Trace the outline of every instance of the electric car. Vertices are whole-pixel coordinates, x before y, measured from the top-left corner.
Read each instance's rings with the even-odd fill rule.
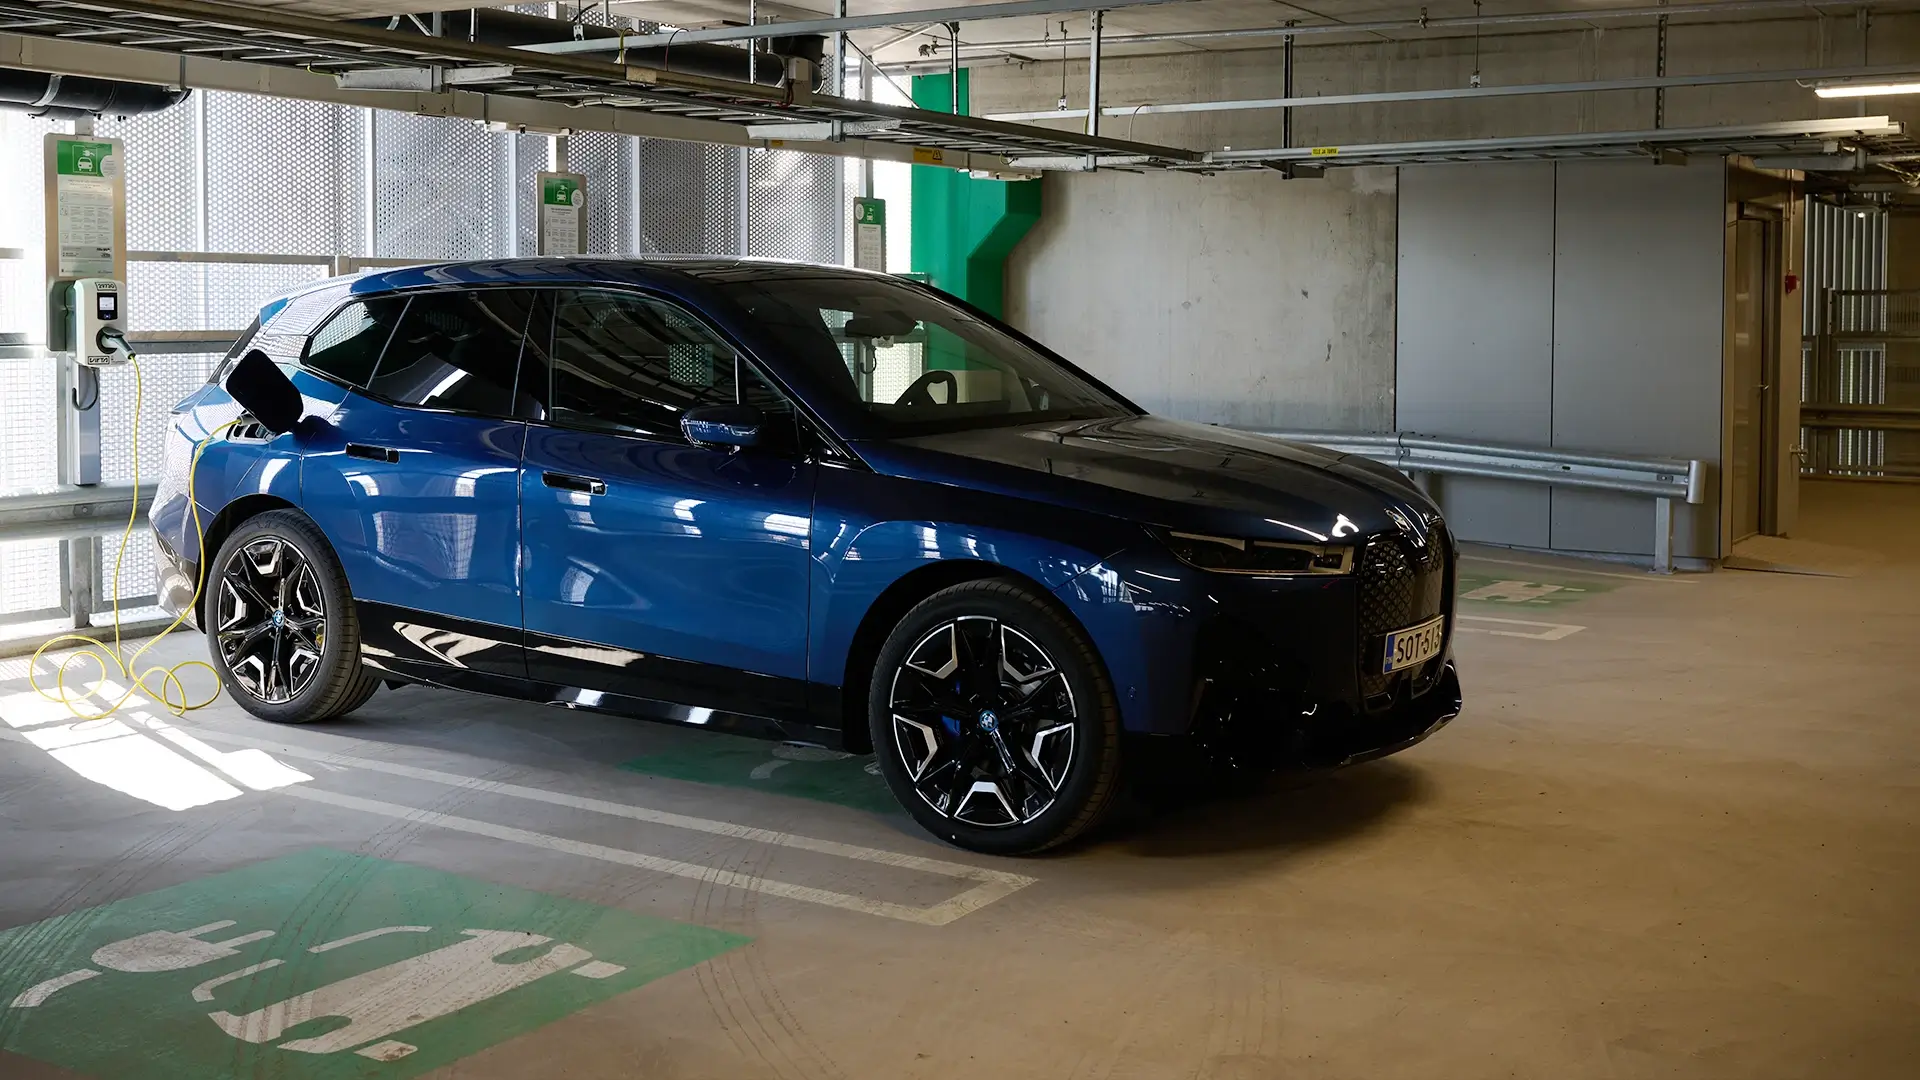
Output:
[[[227,693],[257,717],[278,722],[324,721],[361,707],[381,684],[418,683],[871,752],[898,801],[928,830],[959,846],[994,854],[1034,852],[1083,834],[1111,804],[1124,768],[1188,747],[1234,765],[1348,764],[1410,747],[1456,716],[1462,696],[1451,653],[1454,544],[1435,506],[1401,474],[1364,460],[1238,431],[1156,417],[1016,330],[924,284],[848,269],[741,259],[571,259],[438,263],[332,280],[268,303],[209,382],[173,409],[164,480],[152,511],[164,604],[203,630]],[[295,403],[276,423],[260,405],[262,375]]]

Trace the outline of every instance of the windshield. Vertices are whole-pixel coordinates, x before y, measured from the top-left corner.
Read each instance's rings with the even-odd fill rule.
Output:
[[[782,360],[826,373],[823,383],[868,414],[870,434],[885,438],[1002,425],[1134,415],[1135,410],[1059,361],[1027,345],[996,326],[921,289],[893,280],[841,273],[795,271],[736,278],[716,283],[783,346]]]

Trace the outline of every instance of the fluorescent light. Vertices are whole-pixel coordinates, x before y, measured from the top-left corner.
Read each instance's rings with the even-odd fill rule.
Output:
[[[1920,75],[1900,81],[1861,82],[1835,81],[1816,85],[1815,94],[1822,99],[1914,94],[1920,94]]]

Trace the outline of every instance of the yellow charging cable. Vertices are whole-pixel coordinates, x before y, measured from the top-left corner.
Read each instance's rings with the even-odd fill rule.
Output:
[[[67,633],[45,642],[33,655],[28,681],[41,696],[59,702],[81,720],[100,720],[115,714],[142,689],[177,717],[212,704],[219,696],[219,676],[211,664],[196,659],[169,666],[155,665],[140,672],[136,669],[141,657],[180,626],[196,607],[209,569],[206,565],[205,536],[194,491],[197,465],[203,450],[218,436],[241,421],[242,417],[221,425],[197,442],[190,460],[186,495],[198,539],[197,579],[192,598],[170,625],[129,656],[123,656],[120,611],[121,566],[138,518],[139,458],[139,432],[143,401],[142,377],[136,355],[130,349],[126,351],[135,376],[132,447],[134,502],[114,561],[113,582],[114,633],[112,646],[89,634]],[[114,668],[129,682],[124,692],[111,705],[95,713],[80,708],[81,699],[94,696],[106,686]],[[52,691],[38,684],[41,655],[50,649],[70,643],[82,646],[64,658],[56,670],[56,683]],[[206,669],[215,679],[214,693],[203,701],[191,702],[179,673],[194,667]],[[89,691],[76,697],[70,695],[67,683],[70,666],[84,658],[99,667],[99,679]],[[157,693],[147,680],[159,678]]]

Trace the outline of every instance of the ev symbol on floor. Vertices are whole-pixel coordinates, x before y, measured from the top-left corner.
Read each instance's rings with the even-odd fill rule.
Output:
[[[319,1054],[360,1048],[359,1055],[389,1062],[413,1053],[419,1048],[384,1037],[460,1010],[568,968],[579,977],[603,979],[624,971],[624,966],[593,960],[591,952],[567,943],[556,944],[537,957],[515,963],[499,961],[506,953],[550,943],[549,937],[520,931],[465,929],[461,941],[323,986],[239,1015],[219,1010],[207,1016],[224,1033],[252,1044],[272,1043],[291,1028],[321,1017],[343,1018],[348,1022],[319,1035],[280,1043],[278,1049]],[[274,936],[266,929],[219,941],[202,940],[204,935],[236,925],[231,919],[180,931],[151,931],[102,946],[90,958],[99,968],[128,973],[172,972],[238,956],[237,946]],[[11,1008],[38,1008],[61,990],[102,974],[99,970],[84,967],[36,984],[12,999]],[[218,987],[282,965],[283,959],[272,958],[212,977],[192,987],[192,1000],[208,1004]],[[428,926],[385,926],[313,946],[306,951],[317,954],[392,934],[431,932]]]
[[[230,1073],[239,1044],[277,1080],[405,1080],[717,955],[748,940],[736,935],[421,867],[317,848],[0,932],[0,1048],[81,1073],[127,1080],[196,1080]]]

